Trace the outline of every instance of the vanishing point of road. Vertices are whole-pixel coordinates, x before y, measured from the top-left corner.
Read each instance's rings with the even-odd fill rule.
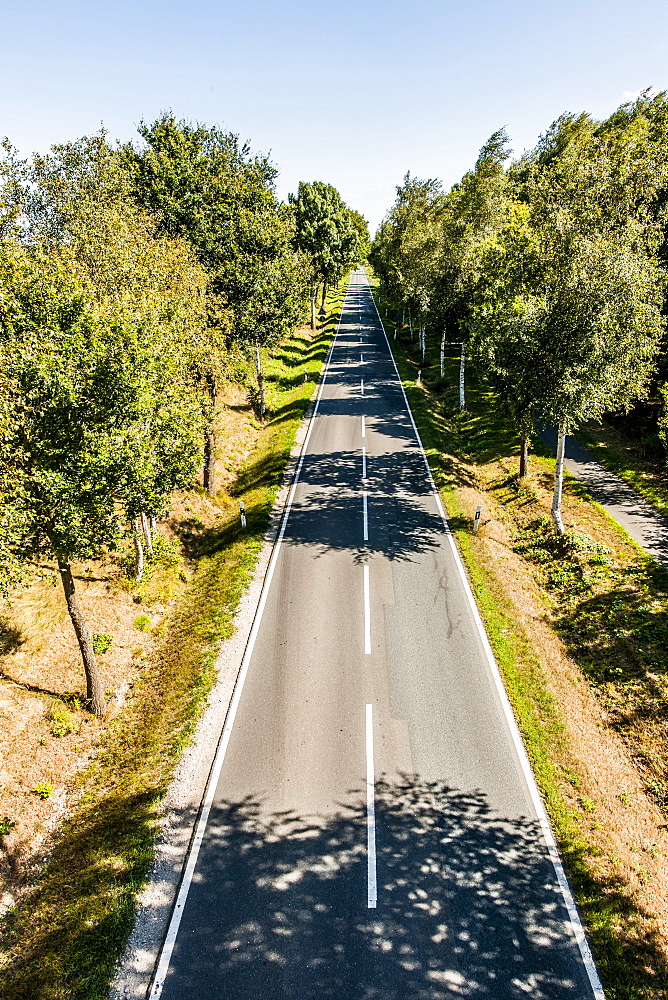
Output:
[[[544,811],[455,546],[445,520],[365,275],[360,269],[353,274],[269,570],[150,996],[154,1000],[453,1000],[457,998],[585,1000],[604,997]]]

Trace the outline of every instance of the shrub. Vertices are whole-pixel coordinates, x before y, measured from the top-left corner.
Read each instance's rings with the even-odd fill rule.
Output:
[[[174,541],[159,534],[153,542],[154,558],[157,562],[166,567],[171,567],[179,565],[182,561],[182,557]]]
[[[75,716],[65,708],[57,706],[51,709],[48,718],[51,724],[51,732],[53,736],[58,737],[65,736],[78,730],[78,723]]]
[[[148,615],[140,615],[135,619],[134,624],[135,628],[141,631],[147,631],[150,629],[151,623],[150,619]]]
[[[113,637],[105,633],[99,633],[94,635],[92,641],[93,649],[96,654],[102,654],[106,653],[113,643]]]
[[[54,788],[50,782],[43,782],[33,787],[32,791],[42,799],[45,800],[51,797],[54,792]]]
[[[8,817],[9,816],[4,816],[0,821],[0,840],[1,840],[10,833],[12,828],[17,824]]]

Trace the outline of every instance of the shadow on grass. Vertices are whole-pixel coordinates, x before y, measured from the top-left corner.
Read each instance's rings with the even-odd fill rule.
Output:
[[[18,649],[25,639],[20,629],[15,626],[10,620],[5,617],[0,617],[0,656],[14,651]]]
[[[89,702],[84,692],[68,692],[64,693],[54,691],[48,688],[15,680],[11,675],[0,669],[0,679],[23,690],[31,692],[39,695],[43,695],[56,700],[75,709],[86,708],[89,706]]]
[[[294,338],[273,352],[273,359],[287,368],[303,367],[316,360],[320,361],[324,358],[330,339],[330,331],[318,334],[312,341],[300,337],[296,343]],[[300,345],[308,345],[307,349]]]

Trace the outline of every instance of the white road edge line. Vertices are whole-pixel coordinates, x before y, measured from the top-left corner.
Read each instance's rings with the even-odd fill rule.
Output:
[[[363,493],[363,540],[368,542],[368,512],[367,497],[367,493],[365,490]]]
[[[367,475],[367,462],[366,449],[363,445],[362,452],[362,479],[366,481]]]
[[[423,457],[427,472],[463,584],[467,599],[477,626],[486,658],[520,764],[540,825],[544,840],[567,910],[573,936],[577,943],[595,1000],[605,1000],[605,994],[592,955],[580,915],[561,860],[548,816],[534,776],[508,696],[506,691],[464,567],[450,528],[406,394],[367,276],[367,285],[393,364],[397,381],[401,390],[417,442]]]
[[[361,434],[362,438],[365,438],[366,434],[365,423],[365,417],[363,414],[361,417]]]
[[[377,904],[376,838],[375,807],[374,743],[373,736],[373,711],[372,704],[366,704],[366,781],[367,803],[367,857],[368,861],[367,884],[367,908],[376,908]]]
[[[329,349],[309,425],[301,450],[293,481],[286,501],[279,532],[275,542],[263,584],[261,594],[236,681],[230,705],[208,780],[196,828],[189,847],[181,882],[154,974],[147,1000],[158,1000],[161,996],[189,891],[231,734],[274,572],[307,448],[321,399],[350,288],[350,282],[341,309],[335,334]]]
[[[364,379],[361,379],[360,382],[360,390],[362,397],[364,394]]]
[[[371,654],[370,613],[370,601],[369,578],[369,565],[363,566],[364,600],[364,632],[365,654]]]

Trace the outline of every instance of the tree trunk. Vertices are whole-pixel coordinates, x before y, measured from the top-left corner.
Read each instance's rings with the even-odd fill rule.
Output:
[[[527,476],[528,472],[529,437],[523,435],[521,438],[519,467],[519,478],[521,479]]]
[[[551,512],[554,525],[558,536],[563,536],[565,531],[561,515],[561,504],[563,488],[563,473],[565,449],[566,431],[565,425],[560,424],[558,429],[557,444],[557,451],[555,469],[553,499]]]
[[[323,309],[324,311],[325,306],[327,287],[327,283],[323,282],[322,292],[321,309]]]
[[[141,523],[144,536],[146,541],[147,549],[150,558],[153,558],[154,554],[152,540],[152,536],[148,518],[145,513],[142,512],[141,517]]]
[[[424,363],[425,361],[426,351],[425,332],[424,325],[420,325],[420,341],[422,361]]]
[[[465,344],[461,343],[460,364],[459,395],[459,408],[461,412],[465,409]]]
[[[209,495],[214,495],[216,491],[215,462],[216,462],[216,442],[214,429],[210,428],[205,435],[205,447],[203,477],[203,486]]]
[[[99,674],[93,648],[91,632],[86,622],[84,612],[75,589],[74,581],[69,563],[58,557],[58,566],[67,605],[70,616],[81,652],[86,677],[87,693],[92,712],[100,719],[106,715],[106,706],[103,687]]]
[[[311,291],[311,330],[315,332],[316,326],[316,306],[317,286],[313,285]]]
[[[264,419],[266,410],[263,375],[261,365],[261,359],[259,346],[256,343],[255,350],[256,372],[257,377],[260,411],[260,418]]]
[[[132,522],[133,532],[133,536],[136,558],[136,569],[135,578],[136,582],[140,582],[143,576],[144,566],[144,556],[140,530],[140,521],[138,517],[135,517]]]
[[[440,346],[440,377],[442,381],[445,376],[445,369],[444,365],[445,355],[445,332],[444,330],[441,337]]]
[[[208,494],[212,496],[216,493],[216,476],[215,472],[216,458],[216,443],[215,424],[217,404],[217,384],[214,377],[210,377],[205,380],[211,408],[211,424],[205,435],[205,444],[203,478],[203,485]]]
[[[157,522],[155,516],[150,516],[150,528],[152,541],[155,541],[157,534]]]
[[[408,317],[409,325],[409,329],[411,342],[413,342],[413,333],[412,318],[410,310],[409,309]]]

